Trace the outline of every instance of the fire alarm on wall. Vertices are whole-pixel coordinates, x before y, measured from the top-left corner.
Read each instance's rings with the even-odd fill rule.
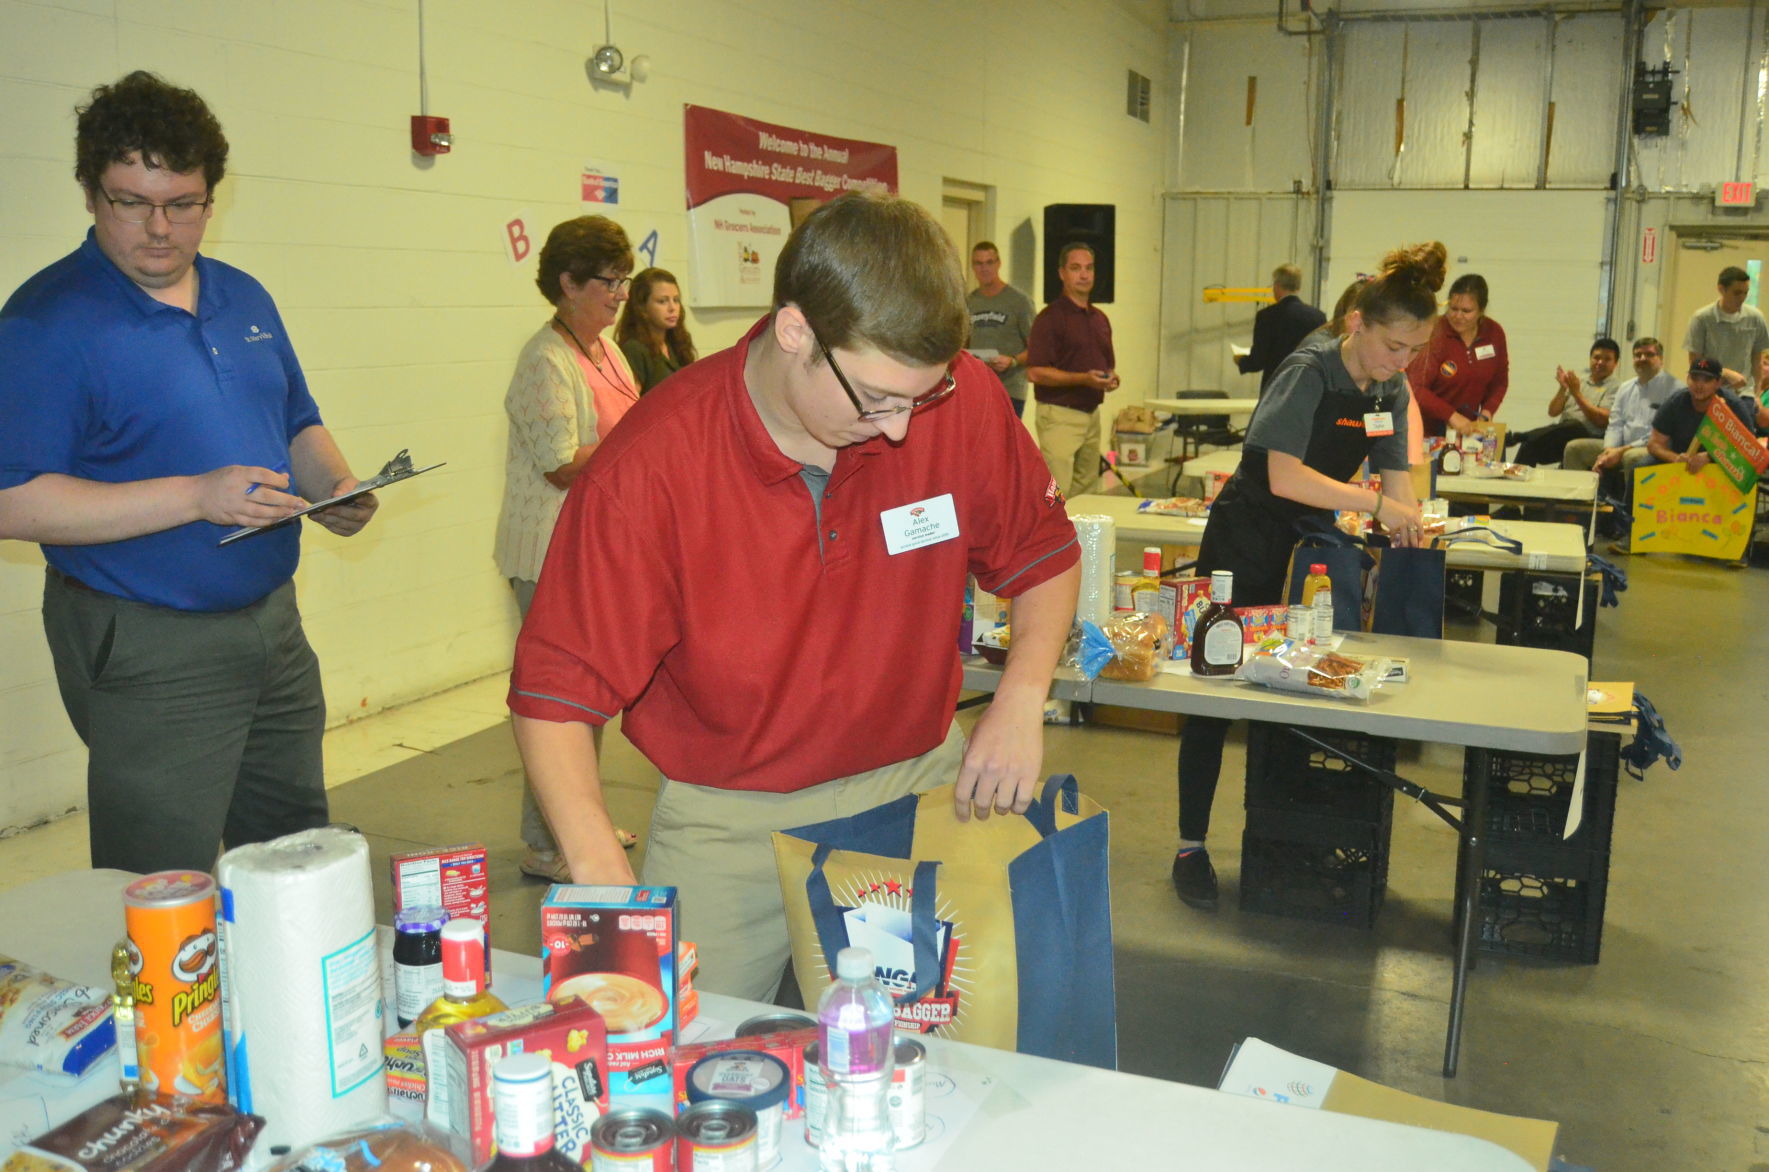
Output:
[[[413,115],[411,119],[411,149],[419,155],[432,156],[449,152],[452,144],[448,118],[428,115]]]

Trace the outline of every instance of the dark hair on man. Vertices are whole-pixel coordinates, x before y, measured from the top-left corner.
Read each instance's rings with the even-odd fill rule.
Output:
[[[654,289],[661,284],[673,285],[680,289],[680,283],[672,272],[652,266],[637,274],[632,280],[628,299],[623,306],[615,331],[616,342],[623,344],[636,337],[647,348],[667,353],[676,366],[688,365],[697,359],[697,352],[686,324],[685,313],[676,326],[660,332],[644,310]]]
[[[559,278],[568,273],[578,286],[611,270],[620,275],[630,274],[635,262],[629,239],[621,226],[603,216],[585,215],[561,222],[552,229],[540,253],[536,284],[542,296],[556,307],[564,295]]]
[[[1590,351],[1606,350],[1619,360],[1621,351],[1618,343],[1612,338],[1605,336],[1596,339],[1590,347]]]
[[[1424,322],[1432,320],[1437,314],[1436,292],[1442,288],[1447,260],[1447,250],[1441,242],[1432,241],[1391,251],[1384,258],[1379,273],[1368,281],[1357,296],[1356,307],[1365,321],[1379,325],[1389,325],[1403,318]]]
[[[1488,286],[1483,276],[1473,273],[1460,275],[1452,284],[1448,295],[1452,297],[1460,295],[1474,296],[1479,311],[1484,312],[1488,304]]]
[[[987,240],[982,240],[973,245],[971,251],[973,255],[978,252],[988,251],[994,253],[999,260],[1000,255],[1000,251],[994,242]]]
[[[1069,241],[1063,245],[1059,253],[1059,268],[1066,265],[1068,258],[1073,251],[1083,250],[1089,253],[1090,258],[1096,258],[1096,253],[1093,245],[1084,241]]]
[[[211,194],[224,176],[229,147],[220,125],[201,97],[192,90],[174,87],[153,73],[137,70],[114,83],[94,88],[86,105],[77,108],[75,177],[89,194],[99,194],[102,175],[112,165],[138,158],[145,167],[182,174],[201,169]]]
[[[967,340],[970,327],[964,285],[954,246],[939,223],[916,203],[895,196],[852,191],[814,210],[789,237],[776,264],[773,298],[776,309],[796,304],[827,348],[870,346],[899,363],[933,366],[951,360]]]
[[[1633,350],[1645,349],[1649,348],[1661,355],[1663,354],[1663,345],[1657,338],[1649,336],[1643,336],[1634,340],[1632,346]]]
[[[1289,293],[1296,293],[1301,289],[1302,275],[1300,268],[1293,264],[1286,263],[1278,266],[1273,270],[1271,280],[1274,288]]]
[[[1750,278],[1749,273],[1743,268],[1736,266],[1727,266],[1720,273],[1717,281],[1718,285],[1723,286],[1741,282],[1748,282]]]

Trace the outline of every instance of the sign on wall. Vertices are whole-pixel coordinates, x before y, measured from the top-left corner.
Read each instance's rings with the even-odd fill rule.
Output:
[[[766,307],[770,300],[774,264],[792,228],[817,206],[849,190],[897,191],[897,149],[888,145],[816,134],[689,104],[685,108],[685,171],[692,275],[687,290],[690,301],[698,307]]]
[[[1755,521],[1756,489],[1742,494],[1712,462],[1693,475],[1681,464],[1652,464],[1636,470],[1631,548],[1634,553],[1669,552],[1736,560],[1744,557]]]

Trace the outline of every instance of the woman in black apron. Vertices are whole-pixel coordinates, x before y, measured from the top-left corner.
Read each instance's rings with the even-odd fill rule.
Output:
[[[1372,513],[1398,545],[1419,543],[1420,515],[1408,471],[1407,440],[1408,393],[1404,369],[1429,341],[1446,262],[1445,246],[1435,242],[1389,253],[1379,274],[1365,285],[1345,323],[1345,337],[1311,336],[1279,366],[1248,427],[1241,464],[1214,502],[1202,540],[1196,573],[1207,578],[1214,570],[1232,570],[1234,606],[1280,604],[1300,523],[1316,519],[1330,526],[1334,509]],[[1186,721],[1178,756],[1179,846],[1171,873],[1181,901],[1206,911],[1217,906],[1217,881],[1204,844],[1229,721],[1191,716]],[[1347,483],[1367,459],[1381,476],[1381,494]]]

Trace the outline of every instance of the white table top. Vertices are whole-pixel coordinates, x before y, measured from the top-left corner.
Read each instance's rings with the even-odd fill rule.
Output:
[[[1523,544],[1523,552],[1516,553],[1472,540],[1448,545],[1445,564],[1454,569],[1508,570],[1527,569],[1570,574],[1579,572],[1585,564],[1586,550],[1583,531],[1578,525],[1556,522],[1494,521],[1488,527]],[[1082,494],[1067,501],[1070,515],[1102,515],[1112,517],[1117,540],[1194,547],[1201,543],[1206,518],[1138,511],[1139,497]]]
[[[959,1043],[928,1040],[929,1066],[978,1101],[956,1137],[897,1154],[899,1172],[1007,1167],[1060,1170],[1143,1164],[1152,1153],[1185,1151],[1187,1166],[1281,1172],[1303,1167],[1320,1172],[1358,1172],[1370,1168],[1430,1168],[1437,1172],[1512,1172],[1529,1167],[1521,1157],[1484,1140],[1330,1112],[1278,1104],[1182,1084],[1084,1067]],[[109,948],[123,925],[119,892],[128,875],[87,871],[36,881],[0,895],[0,950],[73,979],[98,982],[107,978]],[[513,1006],[539,998],[539,960],[501,951],[494,962],[497,994]],[[727,1036],[735,1023],[771,1007],[703,992],[701,1021],[694,1028],[708,1036]],[[818,1165],[797,1126],[783,1133],[781,1172],[809,1172]],[[104,1064],[85,1080],[101,1098],[115,1089],[115,1067]]]
[[[1221,448],[1187,459],[1180,471],[1183,476],[1203,476],[1213,472],[1231,474],[1237,470],[1242,454],[1241,449],[1229,448]]]
[[[1070,698],[1123,707],[1234,719],[1250,719],[1372,734],[1399,739],[1543,754],[1575,754],[1584,750],[1587,718],[1587,660],[1567,651],[1355,633],[1344,635],[1343,652],[1356,656],[1400,656],[1409,659],[1411,682],[1384,686],[1367,702],[1350,702],[1278,691],[1228,678],[1203,678],[1163,672],[1147,683],[1095,679],[1084,696],[1080,685],[1069,686]],[[964,687],[992,692],[1001,670],[974,656],[965,658]]]
[[[1195,415],[1250,414],[1259,402],[1258,397],[1250,398],[1225,398],[1179,399],[1151,398],[1144,401],[1144,405],[1155,411],[1181,415]]]
[[[1533,468],[1527,480],[1504,477],[1439,476],[1436,481],[1436,494],[1442,498],[1528,500],[1556,503],[1590,503],[1595,500],[1598,478],[1596,473],[1553,468]]]

